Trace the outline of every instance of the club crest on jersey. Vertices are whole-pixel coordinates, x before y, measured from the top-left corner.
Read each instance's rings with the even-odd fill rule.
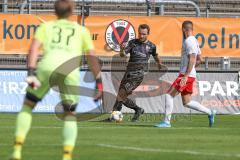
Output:
[[[109,24],[106,30],[105,37],[106,42],[108,46],[109,47],[113,50],[119,52],[120,50],[120,44],[122,44],[124,42],[128,42],[128,41],[136,38],[135,30],[134,29],[133,25],[129,22],[125,20],[119,19],[114,21]]]

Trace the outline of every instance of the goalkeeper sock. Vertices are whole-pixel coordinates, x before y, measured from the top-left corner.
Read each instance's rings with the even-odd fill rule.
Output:
[[[14,147],[14,151],[12,157],[12,158],[17,159],[21,159],[21,154],[22,146],[25,140],[26,136],[29,131],[31,126],[32,116],[32,108],[26,105],[23,105],[22,109],[19,113],[17,117],[16,124],[15,142]]]
[[[72,115],[69,115],[65,117],[63,132],[64,143],[62,144],[64,144],[63,149],[64,151],[63,156],[63,160],[71,160],[72,158],[72,152],[74,148],[77,136],[77,126],[76,117]]]
[[[192,100],[186,104],[185,107],[187,107],[201,112],[206,113],[209,115],[211,115],[211,111],[208,107],[207,109],[206,107],[202,105],[198,102]]]
[[[72,152],[74,147],[72,146],[66,146],[68,145],[64,146],[64,149],[63,160],[72,160]]]
[[[12,155],[11,158],[15,160],[16,158],[16,160],[20,160],[21,158],[22,146],[24,141],[23,138],[19,137],[16,137],[14,146],[14,150]]]
[[[165,122],[169,122],[170,124],[171,118],[171,117],[174,105],[173,102],[173,97],[171,95],[167,94],[166,93],[165,101],[165,105],[166,103],[165,108],[165,113],[164,120]]]

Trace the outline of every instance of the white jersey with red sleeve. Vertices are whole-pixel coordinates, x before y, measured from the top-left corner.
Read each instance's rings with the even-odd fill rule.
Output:
[[[181,63],[180,70],[180,74],[184,74],[186,73],[189,61],[189,55],[191,54],[195,54],[197,58],[197,55],[201,54],[201,52],[198,41],[197,40],[194,36],[190,36],[188,37],[183,41],[182,48]],[[195,63],[192,70],[190,73],[189,77],[193,77],[196,78],[196,74]]]

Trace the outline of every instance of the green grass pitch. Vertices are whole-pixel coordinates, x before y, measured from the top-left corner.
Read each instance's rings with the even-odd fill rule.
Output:
[[[168,129],[160,129],[152,127],[161,118],[154,115],[144,115],[139,123],[133,123],[128,121],[130,115],[126,115],[123,123],[106,123],[93,121],[83,122],[78,122],[78,137],[76,147],[73,156],[73,160],[235,160],[240,159],[240,115],[218,115],[216,118],[216,125],[212,128],[207,128],[208,122],[206,115],[186,115],[184,116],[178,115],[172,123],[173,127]],[[33,121],[32,128],[28,136],[23,149],[23,160],[61,160],[62,152],[62,121],[58,120],[54,115],[46,114],[33,114]],[[0,113],[0,160],[7,160],[12,150],[13,140],[15,125],[16,114],[8,114]]]

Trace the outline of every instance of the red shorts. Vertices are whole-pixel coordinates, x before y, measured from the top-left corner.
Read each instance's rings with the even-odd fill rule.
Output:
[[[184,86],[180,86],[180,82],[183,76],[184,76],[183,74],[179,74],[179,75],[175,81],[173,83],[171,87],[173,87],[179,92],[182,94],[192,94],[193,92],[193,87],[195,79],[194,77],[188,77],[186,84]]]

